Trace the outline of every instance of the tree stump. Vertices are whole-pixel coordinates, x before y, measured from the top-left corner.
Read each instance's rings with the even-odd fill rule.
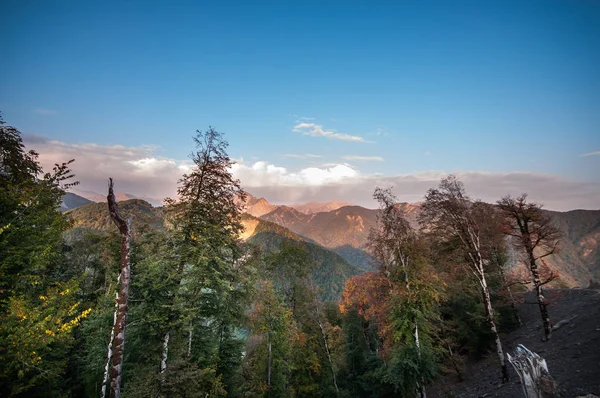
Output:
[[[520,378],[525,398],[550,398],[558,396],[558,387],[556,382],[551,376],[548,370],[547,364],[545,360],[537,354],[531,351],[521,344],[519,344],[515,351],[514,357],[507,353],[507,358],[514,368]]]

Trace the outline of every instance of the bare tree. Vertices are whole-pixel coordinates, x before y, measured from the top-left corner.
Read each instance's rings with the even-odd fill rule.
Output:
[[[525,253],[525,262],[531,274],[543,323],[546,341],[551,338],[552,328],[547,307],[543,293],[543,285],[549,282],[552,278],[552,273],[550,278],[543,281],[540,275],[540,265],[541,259],[557,252],[561,237],[560,230],[554,226],[549,215],[543,213],[541,204],[526,202],[527,195],[524,194],[517,198],[507,196],[498,201],[498,206],[505,216],[505,233],[512,237],[517,248]]]
[[[120,288],[119,293],[116,298],[116,311],[114,321],[114,326],[111,336],[112,343],[109,343],[109,348],[108,355],[111,362],[110,375],[111,379],[110,394],[110,398],[119,398],[124,356],[125,336],[126,321],[128,310],[129,287],[130,281],[131,227],[131,217],[126,221],[119,212],[113,189],[113,182],[111,177],[109,180],[109,192],[107,198],[109,211],[111,218],[117,226],[121,235],[120,284]],[[105,380],[103,380],[102,396],[104,396],[107,381],[105,376]]]
[[[484,266],[489,259],[484,259],[484,249],[487,243],[485,233],[482,225],[485,208],[480,202],[473,202],[468,196],[461,181],[454,174],[442,179],[438,187],[429,190],[425,197],[420,217],[420,221],[426,229],[435,234],[442,239],[455,239],[464,252],[469,268],[479,283],[485,309],[487,322],[495,339],[496,349],[502,372],[502,382],[508,381],[509,377],[502,346],[494,318],[494,310],[492,306],[489,288],[486,279],[486,270]]]

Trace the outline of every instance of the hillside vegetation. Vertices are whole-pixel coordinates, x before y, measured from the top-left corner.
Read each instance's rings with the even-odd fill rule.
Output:
[[[373,194],[379,210],[348,206],[307,214],[286,206],[271,206],[263,197],[252,202],[261,219],[244,213],[244,189],[231,173],[232,164],[223,135],[211,128],[197,132],[190,171],[179,181],[178,196],[158,209],[142,199],[117,200],[111,178],[107,203],[88,203],[63,213],[61,203],[76,205],[85,202],[64,194],[73,185],[70,161],[56,166],[50,174],[43,171],[34,152],[25,152],[19,130],[0,123],[3,155],[0,159],[0,334],[3,365],[0,369],[0,395],[8,397],[192,397],[196,398],[291,397],[419,397],[452,394],[475,396],[506,393],[513,397],[517,389],[505,355],[521,342],[545,356],[566,393],[597,393],[598,296],[583,290],[564,293],[547,288],[551,283],[578,284],[598,270],[598,212],[545,213],[539,204],[506,196],[493,205],[470,198],[462,182],[452,174],[427,191],[420,205],[400,204],[390,188],[376,188]],[[570,308],[579,317],[558,329]],[[444,381],[467,380],[454,388]],[[520,294],[529,285],[535,294]]]

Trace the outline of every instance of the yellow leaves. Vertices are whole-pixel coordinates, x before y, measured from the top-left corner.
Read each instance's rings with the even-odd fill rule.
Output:
[[[11,224],[10,223],[4,226],[0,227],[0,235],[6,230],[10,228]]]
[[[68,343],[72,338],[72,331],[91,313],[91,308],[79,311],[80,303],[75,300],[77,290],[75,281],[61,286],[49,289],[42,294],[30,298],[22,297],[12,297],[9,301],[6,315],[2,319],[4,328],[7,332],[6,346],[8,347],[7,356],[14,367],[27,373],[27,368],[32,366],[41,367],[50,345],[56,343]]]
[[[66,323],[63,324],[59,329],[63,332],[68,332],[73,328],[79,324],[81,320],[87,316],[91,311],[91,308],[89,308],[76,317],[70,321]],[[72,307],[75,307],[79,305],[79,303],[77,303]]]

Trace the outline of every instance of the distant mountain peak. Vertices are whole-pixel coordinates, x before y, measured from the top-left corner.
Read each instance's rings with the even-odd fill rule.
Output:
[[[151,204],[152,206],[157,207],[162,206],[162,200],[154,198],[148,197],[143,197],[135,195],[130,193],[122,192],[116,192],[115,195],[117,201],[123,201],[133,199],[141,199]],[[89,191],[76,189],[71,189],[72,192],[77,195],[93,202],[100,203],[107,202],[106,194],[101,194],[93,191]]]
[[[315,202],[313,201],[302,204],[291,205],[293,208],[300,212],[308,215],[321,212],[327,212],[339,209],[339,208],[352,205],[352,204],[345,202],[337,200],[334,200],[326,202]]]
[[[255,217],[259,217],[265,214],[272,212],[277,206],[270,204],[267,200],[262,197],[258,198],[246,192],[246,199],[242,202],[240,198],[238,198],[238,203],[242,204],[244,212],[245,212]]]

